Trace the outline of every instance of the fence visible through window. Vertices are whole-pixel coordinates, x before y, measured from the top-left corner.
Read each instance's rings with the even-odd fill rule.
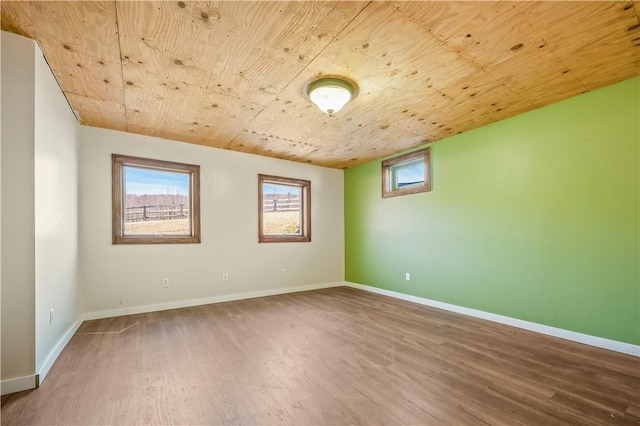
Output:
[[[281,185],[267,184],[268,186],[263,196],[263,232],[267,235],[300,235],[301,211],[301,200],[300,196],[301,192],[300,188]]]
[[[258,239],[259,243],[290,242],[311,242],[311,181],[285,177],[259,174],[258,179],[259,183],[258,206]]]
[[[188,204],[180,204],[176,205],[145,205],[137,207],[127,207],[125,213],[125,221],[128,223],[135,222],[180,219],[189,218],[189,208]]]
[[[270,194],[274,198],[268,199],[269,195],[265,195],[266,199],[263,200],[264,204],[264,212],[279,212],[300,211],[300,198],[298,197],[284,196],[276,194]]]
[[[112,159],[113,181],[113,244],[200,243],[199,211],[199,166],[172,162],[113,154]]]

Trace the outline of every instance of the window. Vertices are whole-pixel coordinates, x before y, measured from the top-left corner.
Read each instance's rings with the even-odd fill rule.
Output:
[[[259,242],[263,243],[270,242],[311,242],[311,197],[310,181],[259,174]]]
[[[431,190],[430,148],[426,148],[421,150],[402,155],[382,162],[382,197],[385,198],[394,196],[412,194],[422,192],[427,192]]]
[[[198,243],[200,240],[199,166],[112,154],[112,244]]]

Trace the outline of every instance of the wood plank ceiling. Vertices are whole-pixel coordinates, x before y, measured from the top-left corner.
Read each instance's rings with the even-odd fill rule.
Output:
[[[83,124],[338,168],[350,167],[429,142],[434,141],[621,81],[640,74],[640,2],[622,1],[489,2],[307,1],[302,2],[199,1],[89,1],[47,2],[1,1],[2,29],[33,38],[39,43],[68,100]],[[334,117],[324,114],[305,97],[305,86],[322,74],[343,75],[358,82],[360,94]]]

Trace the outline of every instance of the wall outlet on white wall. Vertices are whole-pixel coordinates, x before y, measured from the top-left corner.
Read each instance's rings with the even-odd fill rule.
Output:
[[[162,281],[162,287],[165,288],[169,287],[169,279],[167,278],[163,278]]]
[[[229,280],[229,274],[227,273],[223,273],[222,276],[222,281],[224,282],[228,282]]]

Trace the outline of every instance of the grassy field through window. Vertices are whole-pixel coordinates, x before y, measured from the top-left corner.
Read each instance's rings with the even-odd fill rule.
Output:
[[[133,235],[137,234],[142,235],[184,235],[190,233],[190,225],[188,217],[187,219],[173,219],[139,222],[125,222],[125,235]]]
[[[310,181],[275,176],[259,175],[259,242],[310,242]]]
[[[300,234],[300,212],[298,211],[275,212],[271,211],[265,211],[263,217],[264,233],[268,235],[299,234]]]
[[[112,210],[113,214],[112,239],[114,244],[200,243],[199,198],[199,166],[172,162],[112,154]]]

